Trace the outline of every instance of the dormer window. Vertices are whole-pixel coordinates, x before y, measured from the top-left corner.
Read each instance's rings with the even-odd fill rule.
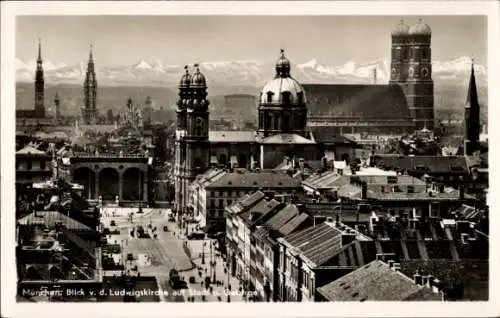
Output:
[[[270,103],[271,103],[273,98],[274,92],[269,91],[265,94],[267,94],[267,102]]]
[[[282,95],[282,100],[284,104],[290,104],[291,102],[291,92],[286,91],[281,93]]]

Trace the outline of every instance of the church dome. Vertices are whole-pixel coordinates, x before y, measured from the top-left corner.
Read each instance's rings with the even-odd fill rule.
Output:
[[[401,20],[399,24],[396,25],[392,32],[392,35],[395,36],[399,36],[408,35],[409,31],[409,26],[405,24],[403,20]]]
[[[190,76],[189,72],[187,64],[184,68],[185,69],[185,73],[182,77],[179,85],[182,87],[189,87],[191,83],[192,79],[191,74]]]
[[[199,65],[197,64],[195,64],[195,71],[192,77],[192,85],[194,86],[205,87],[206,85],[206,79],[204,75],[200,72]]]
[[[276,64],[276,77],[264,85],[261,92],[260,104],[299,105],[306,103],[306,99],[304,89],[297,80],[293,79],[290,75],[290,61],[285,57],[283,49],[281,51],[281,55]]]
[[[410,27],[409,32],[410,35],[431,35],[431,30],[430,26],[422,22],[422,19],[419,19],[419,22],[416,24]]]
[[[306,99],[304,90],[300,83],[294,79],[289,77],[283,78],[278,77],[272,80],[265,84],[261,91],[261,104],[280,104],[300,105],[306,103]]]

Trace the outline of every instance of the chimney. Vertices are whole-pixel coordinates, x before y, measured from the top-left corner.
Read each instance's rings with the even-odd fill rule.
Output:
[[[469,234],[465,233],[461,233],[461,238],[462,244],[468,244],[469,236]]]
[[[400,271],[400,263],[396,262],[393,264],[393,268],[391,268],[395,271]]]
[[[422,275],[420,275],[418,271],[414,274],[413,278],[414,276],[414,283],[417,285],[422,285]]]
[[[440,193],[444,193],[444,188],[446,187],[442,184],[443,185],[439,185],[439,191]]]
[[[304,161],[304,158],[299,158],[299,169],[302,170],[304,169],[304,163],[305,165]]]
[[[367,198],[367,184],[368,183],[364,182],[362,184],[362,197],[360,197],[364,200],[368,199]]]
[[[340,215],[338,214],[336,214],[336,221],[335,222],[337,227],[340,223]]]
[[[391,268],[392,270],[395,261],[394,260],[390,260],[386,263],[388,263],[390,269]]]
[[[344,246],[354,241],[356,238],[355,234],[345,232],[343,233],[341,238],[342,242],[342,246]]]
[[[438,278],[434,278],[433,282],[432,283],[432,289],[434,293],[439,293],[441,292],[443,288],[443,284]]]
[[[288,156],[285,156],[283,162],[285,164],[289,164],[289,160],[290,160]]]
[[[460,200],[464,200],[464,187],[465,186],[461,185],[459,187],[459,198]]]
[[[432,275],[428,275],[427,286],[428,288],[432,288],[433,286],[435,277]]]
[[[313,221],[314,219],[314,226],[320,225],[321,224],[325,222],[326,221],[326,217],[322,216],[314,216]]]
[[[423,275],[422,278],[422,286],[427,286],[429,281],[428,278],[430,278],[426,275]]]

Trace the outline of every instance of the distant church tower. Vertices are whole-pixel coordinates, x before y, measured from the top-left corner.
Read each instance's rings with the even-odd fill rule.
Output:
[[[145,106],[143,110],[143,118],[144,124],[149,125],[152,123],[153,102],[150,96],[147,96],[145,103]]]
[[[200,71],[198,64],[195,64],[195,71],[192,76],[191,89],[191,94],[192,102],[188,105],[187,112],[187,126],[185,139],[186,141],[186,172],[188,177],[191,181],[195,179],[196,175],[203,173],[209,166],[209,156],[210,152],[209,135],[209,112],[208,107],[210,103],[207,99],[207,88],[205,76]]]
[[[472,63],[470,80],[469,85],[467,98],[465,106],[465,116],[464,120],[465,124],[465,134],[464,153],[467,155],[471,155],[478,150],[480,135],[480,106],[478,100],[478,95],[477,90],[473,63]]]
[[[408,72],[408,89],[406,93],[408,102],[409,109],[415,122],[416,129],[428,128],[432,130],[434,127],[434,83],[432,79],[431,50],[431,28],[420,20],[419,23],[410,27],[409,32],[410,58]]]
[[[175,145],[175,180],[176,210],[179,215],[186,212],[188,200],[187,196],[190,183],[200,174],[208,170],[209,164],[210,147],[209,140],[209,113],[208,109],[209,103],[207,99],[207,88],[205,76],[201,73],[196,63],[194,73],[190,76],[187,65],[185,68],[186,72],[181,79],[179,87],[179,97],[176,110],[177,116],[176,138]]]
[[[391,69],[390,84],[406,84],[408,76],[409,52],[409,28],[402,19],[401,22],[396,26],[392,32],[391,36],[392,40],[391,55]]]
[[[44,76],[43,63],[41,55],[41,42],[39,39],[38,48],[38,57],[36,62],[37,66],[36,65],[35,84],[35,104],[34,111],[35,117],[40,118],[45,117],[44,96]]]
[[[185,73],[182,77],[179,84],[179,91],[176,112],[177,116],[176,127],[175,152],[174,177],[175,193],[175,209],[178,216],[184,211],[186,204],[187,183],[185,179],[186,147],[184,139],[187,127],[187,109],[191,102],[191,77],[187,66],[185,66]]]
[[[97,109],[97,83],[94,65],[92,50],[92,46],[91,45],[89,58],[86,75],[84,85],[84,103],[83,116],[85,124],[93,124],[96,122],[98,114]]]
[[[54,100],[54,104],[56,109],[56,113],[55,117],[56,121],[59,121],[61,119],[60,106],[60,99],[58,93],[56,92]]]
[[[420,129],[424,128],[433,129],[434,125],[434,84],[432,78],[431,51],[431,28],[420,20],[417,24],[409,27],[402,21],[396,26],[391,35],[392,40],[391,59],[391,75],[389,83],[401,85],[406,96],[410,112],[415,124],[415,129]]]

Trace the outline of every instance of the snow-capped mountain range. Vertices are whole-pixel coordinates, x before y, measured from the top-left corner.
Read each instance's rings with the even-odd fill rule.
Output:
[[[304,63],[292,65],[292,76],[299,81],[305,83],[322,83],[327,84],[340,83],[373,83],[373,70],[376,69],[377,83],[382,84],[389,80],[390,70],[390,62],[385,60],[378,60],[365,63],[358,63],[350,61],[338,66],[330,66],[320,63],[315,58]],[[96,60],[96,69],[98,82],[102,85],[176,85],[183,73],[183,65],[165,65],[159,60],[151,61],[141,60],[132,65],[109,67],[101,67]],[[253,60],[243,60],[241,61],[232,61],[201,63],[200,68],[206,76],[209,83],[232,86],[239,85],[260,86],[274,76],[274,63],[263,63]],[[470,76],[471,62],[470,57],[460,57],[449,61],[441,62],[437,61],[433,62],[433,78],[436,83],[459,85],[466,85]],[[54,63],[50,61],[43,61],[46,82],[55,84],[60,83],[79,84],[83,83],[87,63],[83,61],[75,65],[67,65],[63,63]],[[16,81],[21,82],[33,82],[36,66],[36,60],[25,62],[16,59]],[[487,72],[485,65],[475,64],[475,71],[479,85],[485,84]]]

